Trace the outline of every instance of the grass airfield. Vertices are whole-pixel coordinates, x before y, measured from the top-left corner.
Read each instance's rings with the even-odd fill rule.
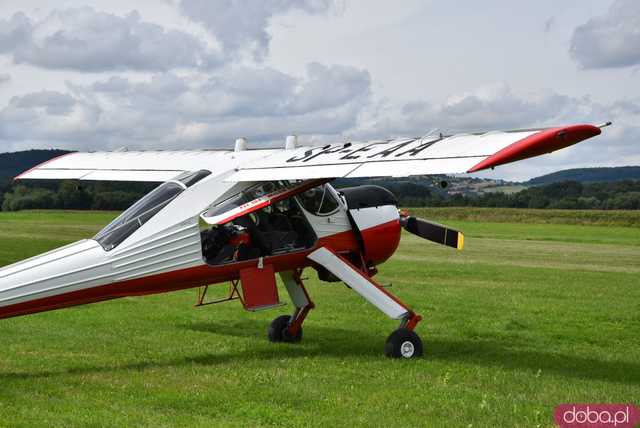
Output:
[[[397,325],[340,283],[320,283],[312,270],[307,271],[309,291],[317,306],[305,324],[303,343],[297,345],[271,344],[265,338],[270,319],[291,310],[291,306],[260,313],[244,312],[237,302],[194,309],[196,290],[139,298],[131,298],[0,321],[0,426],[341,426],[552,427],[554,406],[568,402],[640,403],[640,213],[561,213],[513,210],[416,209],[411,212],[464,230],[466,250],[459,252],[405,234],[397,255],[381,267],[377,278],[425,318],[417,330],[425,344],[425,357],[415,361],[397,361],[383,358],[384,340]],[[28,212],[0,214],[0,265],[5,265],[93,234],[112,218],[114,213]]]

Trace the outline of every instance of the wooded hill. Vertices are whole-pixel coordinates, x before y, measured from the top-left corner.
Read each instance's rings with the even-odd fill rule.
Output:
[[[640,166],[625,166],[623,167],[584,168],[564,170],[534,178],[524,183],[529,186],[542,185],[566,181],[572,181],[584,183],[603,182],[610,182],[628,180],[640,180]]]

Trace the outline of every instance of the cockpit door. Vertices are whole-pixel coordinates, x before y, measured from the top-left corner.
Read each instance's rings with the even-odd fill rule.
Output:
[[[207,264],[216,265],[276,256],[311,248],[317,240],[317,236],[293,197],[326,182],[326,179],[295,183],[283,182],[259,182],[249,186],[230,197],[214,205],[200,216],[202,221],[201,236],[203,257]]]
[[[261,188],[252,192],[252,187],[245,192],[242,192],[216,205],[201,215],[201,219],[206,223],[212,225],[221,225],[274,204],[325,183],[330,180],[324,179],[310,180],[297,183],[287,184],[282,185],[268,193],[264,193]]]

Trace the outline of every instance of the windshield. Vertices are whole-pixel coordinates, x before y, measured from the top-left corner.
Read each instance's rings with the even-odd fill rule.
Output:
[[[174,182],[168,182],[161,185],[138,201],[118,217],[93,238],[100,243],[104,250],[109,251],[117,246],[150,219],[183,191],[184,187]]]
[[[317,216],[323,216],[331,214],[337,210],[339,206],[337,201],[330,190],[328,185],[326,184],[307,190],[296,197],[305,210]]]
[[[173,180],[182,182],[185,186],[190,187],[203,179],[211,174],[211,172],[207,170],[201,170],[197,171],[189,171],[181,174]]]

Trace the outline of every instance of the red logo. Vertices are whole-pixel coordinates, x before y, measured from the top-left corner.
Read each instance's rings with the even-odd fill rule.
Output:
[[[555,422],[562,428],[635,428],[640,422],[640,409],[634,405],[626,404],[562,404],[555,408]]]

